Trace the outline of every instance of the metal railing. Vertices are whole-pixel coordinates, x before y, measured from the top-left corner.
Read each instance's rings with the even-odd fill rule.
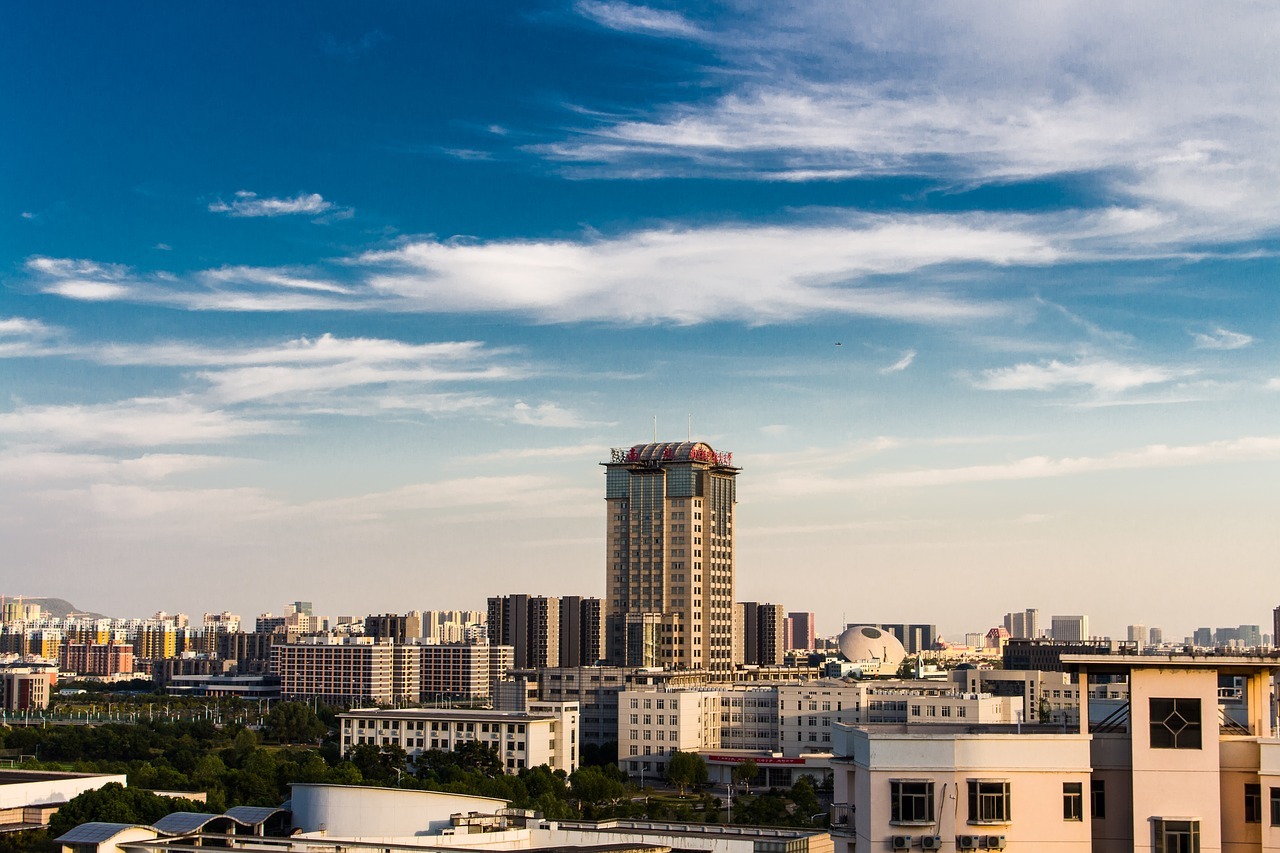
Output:
[[[854,816],[855,808],[854,804],[842,803],[833,803],[830,808],[830,824],[832,828],[841,827],[848,827],[852,825]]]

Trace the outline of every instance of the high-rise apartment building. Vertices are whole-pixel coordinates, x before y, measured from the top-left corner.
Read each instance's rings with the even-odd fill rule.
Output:
[[[1008,631],[1011,638],[1020,638],[1035,639],[1039,637],[1040,629],[1038,609],[1030,608],[1024,611],[1007,613],[1004,618],[1003,627]]]
[[[421,614],[416,612],[400,615],[396,614],[370,615],[365,618],[364,625],[364,634],[375,639],[390,639],[398,643],[403,643],[423,636]]]
[[[1064,616],[1054,615],[1051,620],[1051,632],[1053,640],[1061,642],[1082,642],[1090,639],[1087,615],[1070,615]]]
[[[515,666],[520,669],[559,666],[560,656],[560,625],[561,603],[559,598],[519,594],[507,596],[496,596],[488,598],[488,634],[490,645],[511,645],[515,650]]]
[[[627,618],[656,613],[661,620],[658,652],[661,663],[668,667],[725,671],[732,669],[735,560],[733,526],[738,468],[733,466],[731,454],[716,451],[703,442],[649,443],[614,449],[606,468],[606,656],[611,663],[624,664],[631,655],[627,649]]]
[[[815,648],[816,642],[815,615],[811,612],[792,612],[788,614],[787,650],[811,650]]]
[[[559,630],[559,667],[594,666],[602,660],[604,655],[604,623],[601,600],[596,598],[585,598],[581,596],[565,596],[560,599]]]
[[[752,665],[782,665],[785,656],[786,646],[784,609],[782,605],[752,602],[741,602],[736,605],[739,610],[734,624],[741,624],[742,636],[741,663]]]
[[[874,627],[891,634],[901,642],[906,652],[910,654],[932,651],[939,635],[935,624],[913,623],[877,623],[868,621],[848,623],[845,629],[857,626]]]

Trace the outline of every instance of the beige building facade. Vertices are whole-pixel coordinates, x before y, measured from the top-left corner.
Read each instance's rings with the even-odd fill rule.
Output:
[[[413,759],[430,750],[453,751],[465,742],[476,741],[493,746],[508,773],[542,765],[571,774],[577,768],[579,759],[578,707],[576,703],[535,702],[524,712],[477,709],[420,708],[416,709],[356,709],[340,715],[341,746],[344,757],[358,745],[399,746]]]

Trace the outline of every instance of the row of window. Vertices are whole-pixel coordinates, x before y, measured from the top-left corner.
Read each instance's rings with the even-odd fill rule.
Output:
[[[897,824],[923,824],[935,822],[935,782],[928,780],[890,780],[890,821]],[[968,822],[978,824],[1011,822],[1011,782],[1004,780],[967,780]],[[1083,784],[1079,782],[1065,782],[1062,789],[1063,803],[1063,819],[1067,821],[1083,821]],[[1091,802],[1093,818],[1105,817],[1105,789],[1102,780],[1092,780],[1091,785]]]

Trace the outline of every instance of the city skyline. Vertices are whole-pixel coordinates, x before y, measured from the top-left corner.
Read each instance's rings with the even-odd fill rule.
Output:
[[[791,7],[544,0],[528,4],[313,4],[304,17],[288,9],[85,7],[70,15],[29,3],[3,10],[0,106],[18,132],[1,139],[0,251],[0,586],[111,612],[249,610],[304,595],[325,611],[385,612],[398,600],[455,609],[513,592],[605,597],[604,471],[611,447],[700,439],[742,466],[735,517],[736,598],[814,610],[821,634],[851,616],[936,623],[951,640],[1030,603],[1043,615],[1084,614],[1113,637],[1139,622],[1180,637],[1199,627],[1268,621],[1254,600],[1273,601],[1280,503],[1280,295],[1276,288],[1279,209],[1280,75],[1270,55],[1280,11],[1265,5],[1158,4],[964,7],[822,3]]]

